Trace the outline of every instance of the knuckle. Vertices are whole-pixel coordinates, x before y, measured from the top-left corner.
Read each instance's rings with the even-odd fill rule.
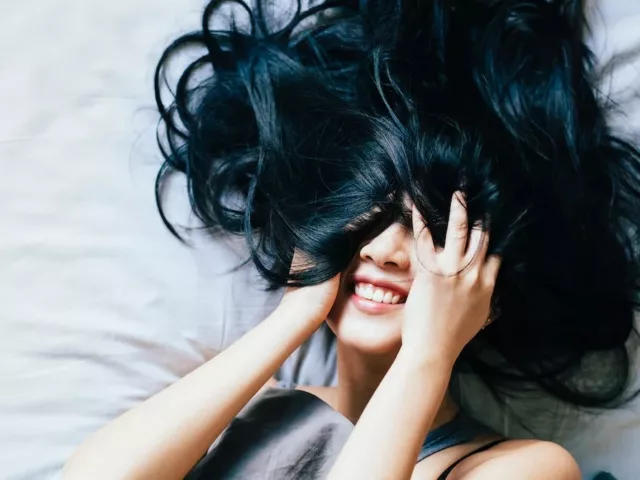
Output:
[[[455,222],[453,226],[454,231],[461,232],[466,232],[468,228],[467,227],[467,223],[462,221],[457,221],[459,222]]]
[[[457,222],[452,225],[452,226],[451,230],[454,237],[459,239],[464,238],[466,238],[468,229],[466,223],[462,222]]]
[[[471,268],[466,274],[465,276],[470,285],[475,285],[479,283],[480,276],[478,270],[474,268]]]
[[[481,280],[481,285],[482,290],[488,293],[494,292],[493,291],[495,287],[495,282],[493,279],[484,277]]]

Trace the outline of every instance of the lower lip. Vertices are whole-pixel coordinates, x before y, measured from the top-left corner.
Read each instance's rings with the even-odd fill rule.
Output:
[[[351,300],[352,300],[356,308],[361,311],[368,314],[383,314],[400,308],[404,305],[402,303],[394,304],[389,304],[376,302],[359,296],[354,293],[351,296]]]

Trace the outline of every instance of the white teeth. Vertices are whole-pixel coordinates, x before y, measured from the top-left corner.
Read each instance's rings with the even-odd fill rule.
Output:
[[[384,291],[380,289],[376,289],[372,298],[373,301],[380,303],[382,303],[385,293]]]
[[[363,296],[365,298],[371,300],[373,297],[374,293],[372,285],[367,285],[364,287]]]
[[[379,303],[392,304],[396,304],[400,303],[401,295],[398,295],[391,291],[379,288],[375,288],[373,285],[365,283],[359,283],[355,285],[355,293],[361,297]]]

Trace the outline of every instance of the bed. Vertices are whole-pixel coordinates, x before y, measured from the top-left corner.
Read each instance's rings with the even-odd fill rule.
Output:
[[[202,1],[142,0],[127,2],[100,2],[93,0],[5,1],[0,19],[0,156],[3,165],[0,183],[0,447],[3,480],[39,480],[58,478],[62,463],[87,434],[206,361],[264,317],[278,301],[279,293],[265,293],[254,271],[248,267],[232,270],[244,257],[241,243],[230,240],[213,241],[196,230],[189,233],[189,245],[180,243],[162,226],[154,204],[153,183],[160,161],[153,134],[157,118],[153,105],[151,85],[154,64],[164,46],[177,34],[197,25]],[[586,474],[604,468],[623,480],[632,480],[640,476],[640,460],[635,452],[640,444],[640,402],[622,410],[580,420],[579,428],[553,424],[542,433],[560,440],[576,455]],[[631,52],[640,41],[640,3],[612,0],[592,10],[594,21],[593,44],[604,66],[615,52]],[[302,382],[331,383],[334,365],[324,337],[319,336],[299,362],[290,361],[281,374]],[[174,178],[166,193],[169,216],[183,226],[193,225],[180,177]],[[632,55],[603,89],[626,98],[637,79],[640,60]],[[640,131],[640,110],[629,100],[626,115],[616,118],[619,128]],[[509,416],[493,412],[491,422],[508,432],[519,433]],[[461,395],[478,403],[473,384],[460,385]]]

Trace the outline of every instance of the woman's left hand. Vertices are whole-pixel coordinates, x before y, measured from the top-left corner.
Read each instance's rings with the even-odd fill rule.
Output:
[[[420,215],[413,208],[413,226],[416,251],[414,279],[404,309],[402,348],[365,408],[331,472],[330,479],[361,479],[412,478],[420,448],[440,408],[451,378],[454,362],[464,347],[482,327],[489,315],[492,293],[500,263],[497,257],[487,257],[488,234],[479,229],[468,231],[466,210],[460,197],[454,196],[445,247],[441,252],[436,249]]]
[[[418,211],[413,206],[413,227],[417,269],[405,307],[402,341],[402,351],[428,359],[446,360],[452,366],[464,347],[488,321],[493,291],[501,260],[496,256],[487,256],[489,234],[478,227],[468,228],[467,212],[461,192],[456,192],[452,198],[450,214],[444,249],[437,249],[434,245],[431,235]]]

